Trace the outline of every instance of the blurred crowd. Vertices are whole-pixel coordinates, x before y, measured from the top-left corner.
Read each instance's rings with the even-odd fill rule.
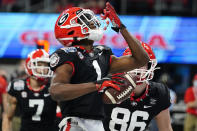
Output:
[[[197,16],[197,1],[195,0],[110,0],[110,2],[116,9],[119,14],[128,14],[153,15],[168,15],[189,16]],[[97,14],[103,13],[102,12],[102,11],[107,0],[0,0],[0,11],[3,12],[33,12],[58,13],[65,9],[75,6],[79,6],[84,8],[88,8],[92,10]]]
[[[21,12],[25,11],[30,12],[43,12],[58,13],[63,11],[64,10],[74,6],[79,6],[85,8],[91,9],[92,10],[97,14],[101,13],[103,8],[104,8],[106,1],[107,0],[1,0],[1,10],[2,12],[6,11],[11,12]],[[46,9],[49,8],[51,9]]]
[[[9,82],[15,79],[18,79],[27,77],[27,74],[26,74],[24,66],[25,60],[22,59],[21,61],[20,59],[16,67],[16,68],[13,72],[9,73],[8,72],[7,70],[0,68],[0,122],[2,123],[2,116],[3,111],[6,106],[5,104],[7,103],[6,98],[7,100],[6,96],[8,84]],[[13,123],[12,128],[13,126],[13,131],[19,131],[20,127],[21,120],[20,117],[20,110],[18,106],[17,107],[15,114],[15,117],[13,119]],[[0,126],[0,131],[2,130],[2,125],[1,123]]]

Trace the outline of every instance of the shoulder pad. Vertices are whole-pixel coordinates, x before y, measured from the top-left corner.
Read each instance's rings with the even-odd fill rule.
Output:
[[[6,89],[7,92],[9,92],[12,86],[12,83],[10,81]]]
[[[13,89],[17,91],[19,91],[24,90],[25,86],[25,81],[23,80],[17,80],[13,82]]]
[[[111,48],[108,47],[104,45],[97,45],[96,44],[95,49],[99,50],[99,52],[102,52],[103,51],[109,54],[109,55],[113,55]]]
[[[156,90],[157,95],[158,93],[159,99],[159,103],[163,103],[161,104],[158,105],[160,110],[163,110],[167,108],[171,105],[171,101],[169,89],[170,88],[166,87],[168,86],[162,83],[152,82],[153,86],[153,88],[157,89]]]
[[[102,51],[105,50],[112,50],[110,48],[104,45],[97,45],[94,47]]]
[[[155,86],[157,87],[160,92],[165,93],[167,90],[168,92],[168,88],[165,84],[161,83],[158,83],[154,82]]]
[[[151,90],[150,93],[153,94],[155,95],[153,96],[159,96],[160,91],[161,92],[163,91],[161,91],[164,86],[162,83],[152,82],[154,81],[149,81],[149,84],[151,88],[149,89]]]
[[[63,64],[67,61],[73,62],[74,63],[77,50],[75,47],[66,47],[59,49],[55,51],[51,56],[50,54],[50,67],[53,71],[58,67]]]
[[[76,52],[77,52],[77,51],[76,47],[64,47],[60,49],[62,50],[66,53],[73,52],[71,53]]]
[[[168,89],[167,85],[166,85],[162,83],[154,82],[150,82],[150,86],[152,86],[156,92],[154,92],[158,95],[159,95],[160,98],[162,98],[165,97],[163,98],[168,97],[169,93],[169,89]]]
[[[52,67],[52,68],[56,66],[59,62],[60,58],[58,54],[57,53],[53,53],[50,57],[50,67]]]
[[[157,82],[149,81],[150,86],[153,87],[151,86],[156,87],[160,87],[165,85],[162,83]]]

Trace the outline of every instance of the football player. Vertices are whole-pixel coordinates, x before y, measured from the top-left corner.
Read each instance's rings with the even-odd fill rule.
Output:
[[[5,131],[11,131],[11,125],[13,116],[16,109],[16,105],[18,104],[20,108],[21,116],[21,127],[20,131],[54,131],[55,127],[54,123],[56,116],[56,112],[57,102],[51,99],[50,95],[48,91],[49,85],[50,87],[49,79],[53,74],[53,73],[48,65],[49,63],[49,55],[45,50],[41,49],[37,49],[29,54],[27,60],[26,58],[25,67],[26,71],[29,76],[27,78],[23,79],[16,79],[10,82],[8,86],[7,93],[8,91],[7,98],[7,106],[4,108],[6,109],[3,116],[3,126],[2,130]]]
[[[172,131],[169,112],[168,108],[170,105],[170,96],[168,88],[164,84],[150,81],[153,77],[154,73],[155,68],[156,70],[157,61],[153,52],[149,45],[142,43],[142,45],[148,54],[150,58],[149,64],[140,68],[127,72],[131,75],[138,75],[136,85],[137,83],[137,85],[133,91],[129,99],[128,99],[124,101],[120,104],[115,104],[117,105],[106,104],[104,109],[105,109],[106,116],[104,122],[105,130],[108,131],[144,131],[147,127],[152,119],[155,118],[159,129],[159,131]],[[131,55],[131,51],[128,47],[123,54],[124,56],[127,55]]]
[[[55,37],[66,47],[56,50],[50,57],[50,66],[53,71],[55,71],[50,90],[51,95],[54,100],[60,101],[60,105],[62,113],[64,119],[60,122],[59,127],[62,131],[68,130],[71,131],[104,131],[102,120],[104,116],[103,107],[103,102],[99,93],[107,86],[110,86],[119,90],[120,87],[112,82],[111,80],[103,79],[102,78],[106,77],[108,73],[128,71],[135,68],[138,68],[145,65],[150,59],[138,40],[132,36],[121,22],[114,9],[109,3],[106,3],[106,9],[104,9],[104,15],[102,15],[102,19],[109,18],[114,26],[113,29],[118,32],[120,32],[128,44],[129,48],[133,51],[133,55],[124,56],[119,58],[111,55],[111,49],[105,46],[93,46],[94,41],[98,41],[102,38],[103,34],[99,21],[91,10],[78,7],[69,8],[62,13],[57,20],[55,26]]]

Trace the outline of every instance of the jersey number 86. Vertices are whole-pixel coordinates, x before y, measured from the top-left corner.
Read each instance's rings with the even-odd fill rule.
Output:
[[[118,124],[122,127],[120,129],[119,131],[123,131],[127,131],[127,127],[128,129],[128,131],[133,131],[136,128],[134,127],[138,127],[140,128],[139,131],[141,131],[145,130],[146,124],[144,121],[140,122],[137,121],[137,118],[140,117],[143,119],[141,120],[148,120],[149,116],[148,112],[142,111],[137,110],[135,111],[131,114],[131,113],[128,109],[117,107],[115,108],[114,108],[111,115],[111,119],[109,123],[109,129],[112,131],[118,131],[118,130],[115,129],[115,125]],[[118,118],[119,113],[120,114],[122,115],[122,119]],[[129,126],[127,123],[129,122],[129,121],[130,120]]]

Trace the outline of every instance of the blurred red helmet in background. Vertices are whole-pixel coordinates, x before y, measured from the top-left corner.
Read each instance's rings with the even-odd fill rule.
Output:
[[[134,74],[135,74],[139,75],[139,80],[136,82],[142,82],[147,81],[152,79],[154,75],[154,70],[158,69],[160,68],[156,68],[157,62],[155,55],[151,48],[148,44],[141,42],[142,45],[146,52],[147,52],[150,59],[149,64],[147,69],[143,67],[138,69],[136,69],[129,71],[129,73]],[[132,55],[132,53],[130,49],[128,47],[124,52],[123,54],[124,56],[127,55]]]

